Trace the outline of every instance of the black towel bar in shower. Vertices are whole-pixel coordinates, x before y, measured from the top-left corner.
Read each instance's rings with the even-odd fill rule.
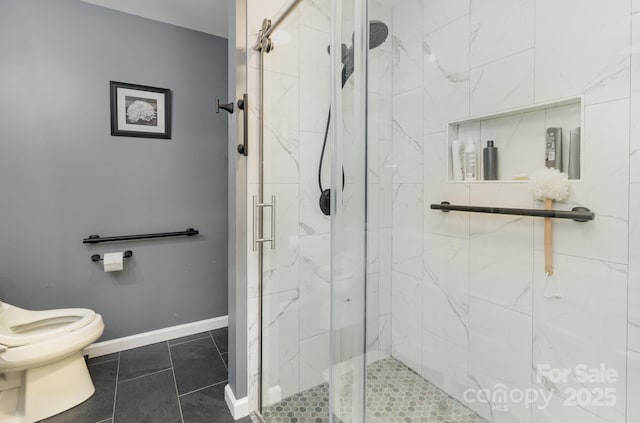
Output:
[[[94,262],[101,261],[104,259],[99,254],[95,254],[91,256],[91,260]],[[128,250],[123,252],[123,258],[130,258],[133,256],[133,252],[130,250]]]
[[[586,222],[594,220],[596,214],[584,207],[575,207],[570,211],[535,209],[507,208],[499,207],[464,206],[456,205],[452,205],[448,202],[443,202],[439,204],[431,204],[430,208],[434,210],[440,210],[444,212],[455,211],[482,213],[512,215],[566,219],[571,219],[578,222]]]
[[[83,244],[94,244],[106,242],[112,242],[132,240],[137,240],[157,238],[168,237],[185,236],[189,236],[198,235],[199,231],[192,228],[189,228],[184,231],[160,233],[144,234],[120,236],[106,237],[101,237],[98,235],[92,235],[87,238],[83,239]]]

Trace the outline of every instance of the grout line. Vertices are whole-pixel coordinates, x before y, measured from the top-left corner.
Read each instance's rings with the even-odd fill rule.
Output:
[[[633,266],[631,266],[631,246],[632,242],[631,237],[632,211],[631,193],[632,165],[631,155],[632,153],[633,127],[631,123],[633,120],[633,80],[634,56],[633,52],[634,42],[634,18],[632,13],[629,19],[630,34],[629,35],[630,46],[629,53],[629,67],[630,71],[629,86],[629,101],[628,108],[629,118],[628,161],[628,170],[627,206],[627,265],[626,270],[627,288],[626,297],[627,301],[626,308],[626,332],[625,371],[626,375],[625,380],[625,407],[624,412],[625,420],[629,420],[629,412],[630,408],[629,403],[630,395],[629,397],[630,375],[629,367],[630,361],[630,318],[629,314],[631,301],[631,272]],[[630,0],[631,11],[633,12],[633,0]]]
[[[112,419],[108,418],[109,419],[105,419],[98,422],[96,423],[104,423],[112,421]]]
[[[533,97],[534,105],[536,102],[536,62],[537,45],[536,40],[537,34],[536,29],[537,19],[536,21],[537,7],[537,2],[534,0],[533,3]]]
[[[192,342],[200,340],[205,339],[209,336],[207,335],[206,335],[199,338],[191,339],[176,343],[172,344],[169,344],[169,348],[179,345],[181,345]]]
[[[99,362],[95,363],[90,363],[92,364],[87,363],[87,367],[91,367],[103,364],[108,363],[119,360],[119,352],[118,354],[118,358],[115,358]]]
[[[165,372],[172,369],[172,367],[168,367],[160,370],[154,371],[150,373],[134,377],[117,382],[120,383],[125,383],[130,381],[137,380],[142,378],[160,373]]]
[[[534,51],[536,46],[531,46],[526,48],[499,58],[481,64],[471,68],[471,62],[469,65],[469,69],[470,73],[473,71],[481,69],[489,65],[495,64],[498,62],[511,58],[529,51]]]
[[[468,14],[467,12],[468,22],[467,35],[468,39],[467,46],[467,69],[469,85],[468,90],[467,116],[471,116],[473,93],[471,82],[471,46],[472,24],[472,19],[471,0],[467,2],[467,6]],[[446,131],[448,133],[448,127]],[[447,139],[447,144],[449,141]]]
[[[118,361],[116,374],[115,385],[113,402],[112,411],[112,421],[115,422],[115,413],[117,397],[117,389],[119,377],[120,361],[121,354],[119,351],[118,356]]]
[[[594,258],[593,257],[583,256],[558,252],[553,252],[554,255],[580,259],[584,260],[593,261],[609,264],[617,265],[622,266],[627,266],[630,264],[616,261],[606,260]],[[540,249],[534,247],[534,252],[544,252],[544,248]]]
[[[498,303],[494,301],[489,300],[485,298],[479,297],[470,293],[469,296],[469,301],[473,300],[474,301],[480,301],[486,304],[494,306],[499,307],[504,310],[516,313],[522,316],[529,318],[533,318],[533,315],[519,310],[511,307],[507,305]]]
[[[218,348],[217,344],[214,339],[212,334],[210,330],[209,335],[210,339],[211,339],[218,354],[222,360],[223,364],[228,371],[228,367],[223,357],[222,358],[222,353],[221,353],[219,348]]]
[[[630,100],[631,96],[630,95],[625,97],[620,97],[612,99],[596,102],[589,103],[585,101],[583,105],[585,109],[589,107],[599,105],[616,102],[626,100]]]
[[[196,392],[218,385],[229,382],[228,381],[228,379],[225,379],[225,380],[196,389],[193,390],[185,393],[181,394],[178,395],[179,398]]]
[[[177,381],[175,375],[175,371],[173,365],[172,357],[171,353],[171,349],[167,340],[166,343],[168,348],[172,374],[173,375],[175,391],[176,395],[177,403],[180,415],[181,421],[183,423],[184,423],[184,419],[182,411],[182,409],[180,401],[180,397],[177,386]]]
[[[460,20],[461,20],[466,17],[470,19],[470,9],[469,7],[468,11],[458,17],[451,20],[433,29],[428,32],[424,32],[424,26],[422,26],[423,33],[423,37],[429,36],[435,33]],[[423,14],[424,16],[424,12],[423,10]]]

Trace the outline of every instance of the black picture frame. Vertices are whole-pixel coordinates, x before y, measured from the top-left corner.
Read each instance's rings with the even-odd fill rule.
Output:
[[[167,89],[115,81],[110,81],[111,123],[111,135],[116,136],[171,139],[171,127],[172,97],[170,89]]]

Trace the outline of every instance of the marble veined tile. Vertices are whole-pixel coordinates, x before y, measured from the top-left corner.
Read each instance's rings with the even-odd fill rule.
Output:
[[[423,219],[422,186],[418,184],[394,184],[393,215],[393,225],[392,266],[394,272],[400,272],[411,276],[417,279],[422,279],[423,239]]]
[[[366,325],[366,351],[370,353],[374,353],[379,350],[379,281],[380,277],[379,273],[372,273],[367,274],[366,289],[366,316],[367,320]]]
[[[432,0],[423,2],[423,33],[428,34],[445,26],[469,13],[469,0]]]
[[[300,331],[301,340],[319,335],[329,330],[331,292],[330,287],[331,274],[330,263],[330,238],[328,234],[301,237],[300,254]]]
[[[461,183],[447,183],[447,169],[450,158],[449,148],[446,141],[446,132],[424,135],[424,198],[425,210],[424,229],[426,233],[454,236],[469,239],[469,213],[444,213],[440,211],[430,209],[430,204],[438,204],[445,201],[455,204],[467,205],[469,201],[469,184]]]
[[[629,312],[628,321],[628,389],[627,398],[638,398],[640,394],[640,184],[630,184],[630,218],[629,241],[629,291],[628,308]],[[627,421],[640,421],[640,402],[630,400],[627,404]]]
[[[495,60],[501,59],[530,48],[534,47],[534,0],[470,0],[471,39],[470,46],[470,59],[472,69]]]
[[[276,195],[276,248],[272,249],[269,243],[264,243],[263,256],[263,293],[275,293],[298,288],[299,257],[299,215],[298,184],[264,184],[264,199],[266,203],[271,203],[271,196]],[[271,238],[272,233],[271,222],[271,208],[264,208],[264,237]]]
[[[302,391],[327,382],[324,378],[328,376],[330,346],[329,345],[329,333],[325,332],[317,336],[300,341],[300,390]]]
[[[469,360],[469,386],[477,392],[481,389],[489,389],[494,391],[502,385],[508,392],[513,389],[528,389],[531,385],[531,317],[507,309],[503,307],[472,298],[470,302],[470,337]],[[487,404],[476,402],[468,405],[490,421],[496,422],[525,423],[530,421],[530,411],[523,403]]]
[[[535,102],[541,102],[583,94],[587,104],[629,97],[630,52],[630,1],[591,0],[586,2],[578,0],[536,0],[535,56]]]
[[[421,183],[423,174],[422,165],[422,90],[415,89],[398,95],[394,96],[393,102],[394,106],[393,117],[393,160],[394,168],[393,183]]]
[[[631,79],[631,130],[630,161],[630,181],[640,183],[640,88],[640,14],[634,14],[632,17],[632,36]],[[637,3],[640,10],[640,0],[636,1],[634,0],[634,4]]]
[[[449,342],[463,348],[468,347],[469,324],[469,241],[465,239],[425,234],[424,242],[423,305],[423,330],[428,331]]]
[[[629,322],[640,329],[640,184],[631,184],[630,189],[630,215],[629,238]],[[640,346],[638,346],[638,352],[640,352]]]
[[[435,335],[427,330],[424,330],[422,337],[422,370],[420,374],[427,380],[442,389],[450,395],[464,403],[464,392],[468,386],[468,346],[462,347],[451,343]]]
[[[407,39],[422,35],[423,13],[423,4],[426,3],[422,0],[404,0],[395,4],[393,8],[393,35],[403,39]]]
[[[300,24],[318,30],[328,33],[331,31],[331,0],[304,0],[300,5]]]
[[[488,64],[474,69],[470,72],[471,86],[471,115],[481,115],[531,105],[534,101],[534,51],[531,49]]]
[[[421,287],[421,278],[417,278],[398,272],[393,272],[392,298],[392,326],[391,330],[392,344],[392,355],[410,368],[419,373],[422,367],[422,320]]]
[[[424,55],[423,63],[424,69],[424,133],[431,133],[447,130],[446,123],[456,120],[469,116],[469,20],[464,16],[425,36],[423,45]]]
[[[264,80],[264,96],[265,94],[263,121],[264,127],[264,183],[296,183],[299,179],[299,97],[299,78],[265,71]]]
[[[553,394],[547,407],[542,400],[538,405],[532,407],[532,423],[609,423],[609,421],[605,420],[590,412],[580,407],[566,405],[564,399]]]
[[[394,33],[392,36],[393,58],[393,93],[394,95],[422,87],[423,83],[422,79],[423,75],[422,63],[423,57],[423,45],[422,38],[417,34],[406,38],[402,38]]]
[[[391,355],[392,349],[392,337],[391,333],[392,329],[392,314],[386,314],[379,317],[379,352],[386,354]]]
[[[318,169],[323,140],[323,134],[318,132],[304,132],[300,131],[300,182],[300,194],[299,198],[300,206],[300,213],[299,230],[301,235],[313,235],[329,233],[330,229],[330,217],[323,214],[319,207],[320,189],[318,182]],[[331,157],[328,146],[324,156],[322,172],[322,181],[324,189],[329,189],[331,182],[330,174],[331,172]]]
[[[263,325],[262,329],[263,343],[263,392],[279,393],[271,398],[268,394],[265,402],[270,403],[279,401],[278,396],[284,398],[299,392],[299,341],[298,337],[299,325],[299,294],[298,289],[264,296],[263,301]]]
[[[300,130],[307,131],[324,132],[326,127],[330,104],[330,56],[327,50],[330,40],[329,34],[306,26],[301,26],[300,30],[301,44],[297,66],[299,66],[300,86],[299,110],[300,124]]]
[[[533,250],[533,218],[521,216],[493,215],[477,213],[470,216],[470,292],[472,297],[481,299],[531,316],[532,310]],[[530,208],[533,202],[526,185],[514,184],[471,185],[470,204],[484,206]]]
[[[630,398],[638,398],[640,395],[640,351],[636,350],[628,350],[628,376],[629,374],[627,397]],[[627,415],[628,421],[639,421],[640,417],[640,404],[638,401],[630,400],[627,403]],[[636,333],[640,330],[636,326],[635,341],[636,343],[640,343],[640,334]]]
[[[534,380],[537,384],[555,392],[565,399],[569,398],[571,389],[584,389],[611,388],[615,390],[616,403],[613,407],[589,403],[584,406],[610,422],[624,422],[626,399],[627,291],[627,266],[582,258],[554,254],[554,274],[548,281],[544,272],[544,253],[536,251],[535,255],[533,361]],[[617,372],[617,377],[608,383],[601,383],[581,381],[575,377],[578,364],[597,369],[602,365]],[[548,377],[543,366],[562,369],[567,368],[571,372],[565,380],[554,380]]]

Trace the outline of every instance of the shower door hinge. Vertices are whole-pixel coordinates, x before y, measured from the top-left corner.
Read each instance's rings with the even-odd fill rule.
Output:
[[[265,18],[262,23],[262,27],[258,34],[258,38],[254,49],[261,52],[268,53],[273,50],[273,43],[271,39],[268,35],[271,28],[272,24],[271,20]]]

